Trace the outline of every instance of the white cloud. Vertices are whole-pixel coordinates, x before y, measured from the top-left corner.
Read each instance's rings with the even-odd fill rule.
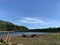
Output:
[[[42,24],[42,25],[55,23],[55,21],[46,21],[41,19],[28,17],[25,17],[21,19],[20,22],[24,23],[35,24]]]
[[[23,18],[19,21],[21,22],[26,23],[43,23],[43,21],[39,19],[35,18],[27,17]]]

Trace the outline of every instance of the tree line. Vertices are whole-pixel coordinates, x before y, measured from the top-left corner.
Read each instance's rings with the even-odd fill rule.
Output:
[[[27,31],[28,29],[28,28],[24,26],[14,25],[13,23],[0,20],[0,31]]]
[[[49,28],[39,29],[30,29],[29,32],[60,32],[60,27],[55,28],[57,27],[53,28]]]
[[[10,22],[8,22],[0,20],[0,31],[12,31],[25,32],[60,32],[60,27],[55,28],[57,27],[53,28],[48,28],[36,29],[28,29],[27,27],[23,26],[16,25]]]

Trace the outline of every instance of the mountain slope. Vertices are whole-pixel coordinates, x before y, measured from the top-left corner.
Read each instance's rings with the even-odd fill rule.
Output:
[[[14,25],[13,23],[0,20],[0,31],[28,31],[28,28],[24,26],[22,26]]]

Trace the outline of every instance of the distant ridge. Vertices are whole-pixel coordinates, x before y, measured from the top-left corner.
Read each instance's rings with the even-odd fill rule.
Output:
[[[23,32],[28,30],[28,28],[24,26],[21,26],[13,24],[13,23],[1,20],[0,21],[0,31],[23,31]]]
[[[3,32],[10,31],[23,32],[60,32],[60,27],[59,27],[55,28],[57,27],[52,28],[48,28],[38,29],[28,29],[27,27],[23,26],[16,25],[10,22],[5,21],[1,20],[0,21],[0,32],[1,32],[5,31]]]

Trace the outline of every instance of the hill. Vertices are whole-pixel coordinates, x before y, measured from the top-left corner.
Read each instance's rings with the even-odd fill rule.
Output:
[[[23,26],[16,25],[10,22],[8,22],[0,20],[0,31],[13,31],[26,32],[60,32],[60,27],[55,28],[57,27],[53,28],[48,28],[36,29],[28,29],[27,27]]]
[[[29,29],[27,27],[23,26],[16,25],[10,22],[8,22],[0,20],[0,31],[27,31]]]

